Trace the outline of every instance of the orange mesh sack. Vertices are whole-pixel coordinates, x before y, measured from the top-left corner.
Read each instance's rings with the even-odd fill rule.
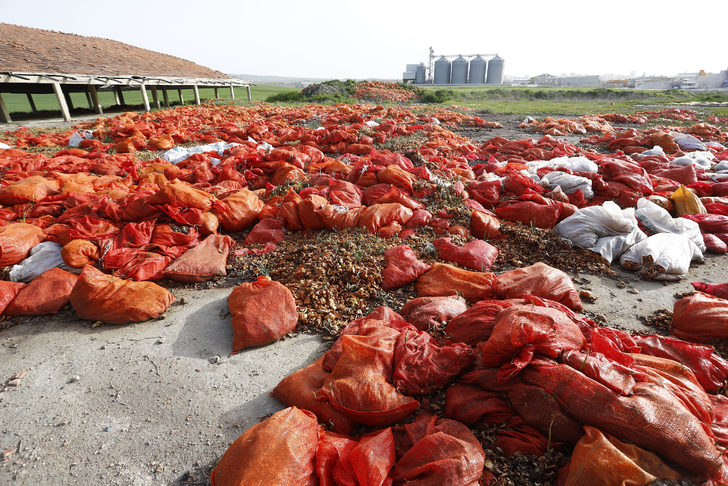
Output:
[[[0,189],[0,204],[21,204],[29,202],[38,202],[51,195],[56,194],[61,189],[58,181],[47,179],[41,176],[31,176],[14,183],[8,185]]]
[[[264,204],[256,194],[246,189],[234,193],[226,197],[221,201],[215,203],[215,213],[225,231],[232,232],[239,231],[252,225],[263,208]]]
[[[173,295],[162,287],[151,282],[135,282],[108,275],[87,264],[83,270],[70,296],[70,301],[79,318],[115,324],[124,324],[144,321],[158,317],[165,312],[174,300]]]
[[[25,223],[12,223],[5,226],[0,226],[0,268],[15,264],[27,257],[31,249],[41,242],[45,239],[45,235],[42,229],[36,226]]]
[[[398,484],[416,484],[426,486],[451,485],[476,486],[482,475],[485,458],[485,454],[478,440],[466,426],[454,420],[437,418],[432,415],[424,431],[424,436],[416,440],[421,433],[413,434],[412,439],[414,444],[398,461],[393,471],[393,479]],[[424,421],[425,417],[420,417],[417,422]]]
[[[500,298],[518,298],[529,294],[559,302],[574,310],[582,310],[582,304],[577,290],[568,275],[562,271],[540,262],[530,266],[506,272],[496,277],[493,283],[493,291]]]
[[[459,295],[468,300],[473,301],[488,299],[492,296],[491,284],[494,278],[494,274],[468,271],[447,264],[435,263],[430,270],[417,279],[415,286],[418,297],[427,296],[440,296]]]
[[[376,331],[368,335],[346,335],[341,337],[342,351],[330,374],[325,380],[320,392],[321,396],[328,398],[334,408],[349,416],[359,423],[375,427],[382,427],[396,423],[407,417],[419,407],[418,401],[399,392],[390,382],[393,368],[394,346],[400,332],[381,325]]]
[[[148,199],[148,204],[175,204],[183,207],[200,209],[206,211],[210,209],[215,199],[213,195],[190,186],[181,182],[173,182],[164,185],[160,190]]]
[[[647,484],[657,479],[666,479],[677,480],[683,476],[668,466],[655,454],[628,443],[623,442],[607,434],[602,433],[599,429],[586,425],[584,429],[586,433],[577,444],[574,449],[568,469],[568,475],[564,486],[626,486]]]
[[[99,250],[97,245],[91,241],[79,239],[74,239],[62,247],[61,254],[65,264],[71,267],[81,268],[87,264],[95,265],[99,258]]]
[[[0,281],[0,314],[1,316],[9,304],[10,304],[20,291],[23,287],[24,288],[27,284],[19,282]]]
[[[290,406],[244,432],[226,451],[211,475],[211,486],[268,486],[275,485],[308,486],[314,479],[314,462],[319,436],[319,425],[313,413]]]
[[[317,398],[317,392],[324,382],[329,373],[323,366],[324,357],[323,356],[305,368],[298,370],[284,378],[274,389],[271,395],[286,405],[308,410],[314,412],[321,423],[331,427],[335,432],[343,434],[350,434],[354,422],[348,417],[333,408],[330,402]]]
[[[227,299],[229,309],[232,315],[232,324],[234,333],[233,346],[233,354],[246,347],[263,345],[272,343],[294,329],[298,320],[295,299],[291,291],[282,284],[264,276],[259,276],[255,282],[244,283],[235,288]]]
[[[188,250],[165,269],[164,276],[175,280],[186,282],[201,282],[219,276],[226,275],[226,263],[230,248],[236,243],[230,237],[213,233],[196,246]]]
[[[22,288],[10,305],[5,310],[6,315],[41,315],[58,313],[69,301],[69,296],[78,278],[76,275],[59,268],[51,268],[34,279],[26,286]]]

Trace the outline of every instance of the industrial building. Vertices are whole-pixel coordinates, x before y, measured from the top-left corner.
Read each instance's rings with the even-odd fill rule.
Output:
[[[493,85],[499,85],[503,83],[504,73],[504,59],[496,54],[444,55],[435,55],[433,49],[430,47],[429,60],[427,67],[424,63],[406,65],[406,70],[403,74],[403,82],[417,84],[452,85],[482,84]]]

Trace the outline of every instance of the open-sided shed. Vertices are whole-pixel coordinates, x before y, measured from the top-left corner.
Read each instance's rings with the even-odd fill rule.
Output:
[[[153,107],[160,108],[162,104],[169,105],[169,90],[177,91],[179,99],[183,102],[182,89],[192,89],[196,103],[200,103],[199,87],[212,87],[217,98],[219,88],[229,89],[231,97],[235,96],[234,87],[241,87],[247,90],[248,100],[251,100],[250,85],[242,80],[177,57],[148,50],[111,40],[94,37],[89,37],[0,23],[0,121],[11,122],[10,114],[2,97],[3,92],[26,94],[32,112],[37,112],[33,95],[54,93],[63,119],[70,120],[73,104],[71,93],[85,93],[89,108],[100,114],[104,112],[98,96],[100,92],[109,91],[113,93],[115,105],[125,105],[124,93],[131,90],[140,92],[144,108],[148,111]]]

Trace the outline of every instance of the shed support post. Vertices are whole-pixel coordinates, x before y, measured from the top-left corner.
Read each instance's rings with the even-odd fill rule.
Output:
[[[219,99],[219,94],[218,87],[214,87],[214,91],[215,99]]]
[[[156,87],[150,87],[152,94],[153,103],[157,109],[161,109],[161,106],[158,94],[157,89]]]
[[[97,114],[103,115],[103,110],[101,105],[99,101],[98,93],[95,85],[89,85],[89,93],[93,104],[93,108]]]
[[[0,117],[4,123],[11,123],[12,121],[1,94],[0,95]]]
[[[247,85],[246,87],[247,93],[247,97],[249,102],[253,101],[252,100],[252,97],[250,85]]]
[[[124,97],[122,88],[120,86],[117,90],[118,96],[120,100],[120,104],[122,105],[126,105]]]
[[[92,100],[89,90],[87,89],[85,92],[85,94],[89,108],[89,109],[93,111],[94,110],[94,106]]]
[[[37,109],[33,99],[31,93],[26,93],[27,98],[30,106],[33,113],[37,112]]]
[[[59,83],[59,87],[60,87],[65,99],[67,107],[68,107],[69,111],[74,109],[73,101],[71,97],[69,92],[67,90],[63,90],[61,85]]]
[[[162,88],[162,92],[164,103],[167,108],[170,107],[168,94],[166,89]]]
[[[231,99],[235,99],[235,95],[234,86],[232,85],[230,85],[230,91]]]
[[[199,105],[201,104],[199,93],[199,90],[197,84],[193,85],[193,86],[195,101],[196,104]]]
[[[121,103],[119,95],[119,88],[114,88],[112,91],[114,95],[115,104],[118,106],[122,104]]]
[[[56,97],[60,107],[62,115],[65,121],[71,121],[70,113],[69,108],[66,102],[66,98],[61,87],[60,83],[54,81],[53,87]]]
[[[177,89],[181,105],[184,105],[184,100],[182,92],[182,89]]]
[[[147,92],[146,88],[144,84],[140,84],[140,89],[142,96],[143,104],[146,112],[152,111],[151,110],[151,109]]]

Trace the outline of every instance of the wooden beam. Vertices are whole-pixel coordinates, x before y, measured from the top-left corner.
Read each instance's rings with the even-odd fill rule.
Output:
[[[87,101],[90,110],[94,110],[93,102],[88,89],[86,89],[85,92],[85,94]]]
[[[196,104],[199,105],[201,104],[199,93],[199,90],[197,84],[194,84],[193,86],[195,101]]]
[[[168,94],[166,89],[162,88],[162,91],[164,103],[166,107],[170,107]]]
[[[157,88],[153,86],[151,87],[150,87],[152,94],[153,103],[157,109],[161,109],[161,106],[157,90]]]
[[[146,88],[144,84],[140,84],[140,89],[142,96],[143,103],[144,107],[147,112],[151,111],[151,109],[147,92]]]
[[[232,85],[230,85],[230,91],[231,99],[235,99],[235,95],[234,86]]]
[[[37,112],[37,109],[33,99],[32,94],[28,92],[26,95],[30,106],[33,113]]]
[[[60,107],[62,115],[65,121],[71,121],[71,119],[68,104],[67,106],[65,96],[61,87],[60,83],[54,81],[53,87],[56,97]]]
[[[252,97],[250,85],[247,85],[246,87],[247,93],[247,97],[249,102],[253,101],[252,100]]]
[[[2,94],[0,94],[0,117],[4,123],[10,123],[13,121],[12,120],[2,97]]]
[[[89,85],[89,94],[93,104],[92,109],[94,109],[97,114],[103,115],[103,110],[101,105],[99,101],[98,93],[95,85]]]
[[[59,83],[59,86],[61,86],[61,90],[63,92],[66,103],[69,110],[69,112],[74,109],[73,101],[70,95],[70,92],[67,91],[62,89],[63,86]]]
[[[126,105],[123,93],[123,90],[120,88],[118,88],[118,95],[120,100],[120,104],[122,105]]]
[[[214,91],[215,99],[219,99],[219,96],[218,87],[214,87]]]
[[[119,94],[120,90],[119,88],[113,88],[112,91],[114,95],[115,104],[118,106],[121,105],[121,102]]]
[[[181,89],[177,89],[178,93],[181,106],[182,105],[184,105],[184,100],[183,96],[182,91]]]

